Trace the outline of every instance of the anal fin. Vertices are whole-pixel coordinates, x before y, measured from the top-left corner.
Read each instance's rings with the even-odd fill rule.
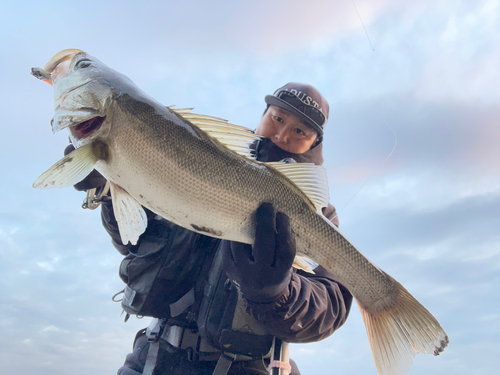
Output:
[[[292,267],[298,270],[303,270],[303,271],[311,274],[315,274],[314,270],[318,265],[318,264],[306,256],[301,254],[297,254],[294,259],[294,261]]]

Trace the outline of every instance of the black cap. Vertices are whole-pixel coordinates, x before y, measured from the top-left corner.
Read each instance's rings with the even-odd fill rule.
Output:
[[[266,95],[265,102],[269,105],[274,105],[289,111],[300,118],[309,126],[318,132],[319,139],[323,134],[323,129],[328,119],[329,109],[329,105],[325,98],[321,95],[317,89],[310,85],[299,83],[289,83],[275,91],[273,95]]]

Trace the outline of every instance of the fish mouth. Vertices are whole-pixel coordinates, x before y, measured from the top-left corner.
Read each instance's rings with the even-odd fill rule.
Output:
[[[70,130],[72,134],[76,140],[80,140],[89,137],[91,134],[100,129],[105,120],[106,116],[102,117],[98,116],[92,118],[77,125],[71,127]]]

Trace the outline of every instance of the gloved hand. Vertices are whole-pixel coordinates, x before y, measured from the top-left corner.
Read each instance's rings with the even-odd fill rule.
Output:
[[[73,184],[74,188],[78,191],[84,191],[89,190],[94,188],[98,188],[105,185],[107,180],[96,170],[94,169],[88,176],[81,181],[74,185]],[[64,153],[65,156],[75,150],[75,147],[71,144],[65,148]]]
[[[249,301],[262,303],[274,301],[283,295],[287,288],[291,278],[291,269],[296,252],[295,241],[289,223],[289,218],[281,212],[276,213],[271,203],[264,203],[256,210],[256,233],[254,246],[237,242],[223,241],[222,246],[223,267],[230,279],[238,285],[244,297]]]

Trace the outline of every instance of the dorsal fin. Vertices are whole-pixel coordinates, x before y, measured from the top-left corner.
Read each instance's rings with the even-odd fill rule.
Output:
[[[255,160],[255,157],[249,147],[254,141],[261,138],[245,127],[230,124],[226,120],[219,118],[191,113],[192,108],[174,109],[174,106],[167,107],[181,117],[206,132],[212,137],[216,139],[229,149],[244,157]],[[290,164],[282,162],[266,162],[265,164],[281,172],[303,191],[313,204],[318,212],[322,214],[322,208],[327,206],[329,202],[328,183],[325,168],[310,163]]]
[[[326,207],[329,202],[329,196],[328,183],[326,171],[323,167],[312,163],[299,163],[291,164],[280,162],[266,162],[264,164],[281,172],[300,188],[308,197],[312,202],[318,212],[322,215],[322,208]]]
[[[241,126],[230,124],[225,120],[220,118],[209,116],[191,113],[192,108],[174,109],[174,106],[169,106],[168,108],[184,119],[201,129],[217,140],[229,149],[244,157],[255,160],[252,150],[248,147],[255,141],[261,138],[254,134],[251,130]]]

